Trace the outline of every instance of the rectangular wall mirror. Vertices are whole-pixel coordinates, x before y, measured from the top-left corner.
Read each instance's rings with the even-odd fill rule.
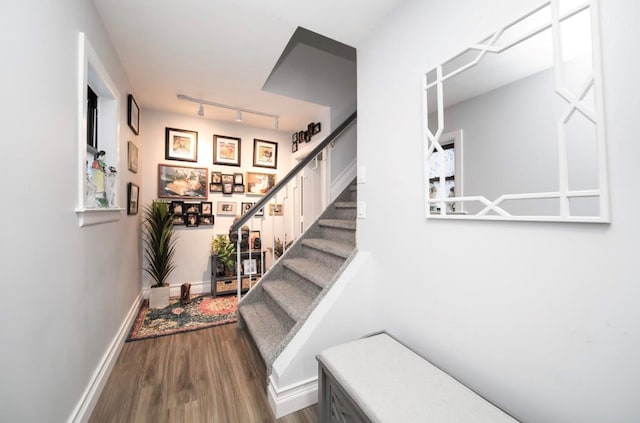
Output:
[[[597,2],[593,0],[550,0],[424,74],[425,191],[427,218],[582,222],[609,222],[605,133]]]

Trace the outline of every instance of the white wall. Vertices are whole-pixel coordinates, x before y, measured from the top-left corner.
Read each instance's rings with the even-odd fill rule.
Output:
[[[154,199],[158,198],[157,168],[159,163],[180,166],[207,167],[208,171],[219,171],[223,173],[244,173],[250,171],[276,174],[278,180],[285,176],[292,166],[290,133],[247,126],[237,123],[220,122],[197,117],[194,110],[194,116],[181,115],[157,110],[144,110],[144,115],[141,121],[141,133],[144,138],[145,152],[141,159],[144,168],[143,183],[141,190],[141,206],[147,205]],[[168,280],[171,285],[179,285],[185,282],[196,284],[204,282],[204,289],[210,289],[210,242],[214,234],[228,234],[229,227],[233,222],[234,216],[223,216],[215,214],[217,201],[236,202],[239,214],[241,202],[256,202],[262,197],[240,194],[224,195],[220,193],[208,193],[208,200],[199,200],[191,202],[212,201],[216,224],[212,226],[201,226],[197,228],[177,227],[178,239],[175,260],[177,264],[175,271],[170,275]],[[165,160],[165,127],[198,131],[198,163],[170,160]],[[213,134],[241,138],[241,166],[213,165]],[[278,143],[278,155],[277,170],[253,166],[253,148],[254,138],[271,141]],[[285,218],[277,218],[276,237],[284,240],[284,233],[288,233],[287,239],[290,239],[290,207],[285,206]],[[265,241],[273,235],[267,209],[264,211],[269,225],[263,227],[261,235]],[[143,278],[143,286],[150,286],[149,277],[145,274]],[[270,265],[270,256],[266,261]],[[255,225],[256,230],[261,229]]]
[[[640,5],[630,0],[601,3],[605,98],[609,148],[612,224],[585,224],[452,221],[425,221],[422,153],[421,74],[517,16],[535,2],[438,0],[427,2],[417,0],[404,4],[358,47],[359,165],[367,166],[367,183],[359,187],[359,198],[367,202],[367,219],[359,221],[358,248],[373,253],[374,292],[379,292],[376,312],[387,317],[384,328],[474,389],[525,422],[628,422],[640,420],[640,366],[636,363],[640,354],[640,290],[637,261],[640,227],[636,222],[640,205],[637,196],[639,146],[634,137],[640,102],[633,73],[640,63],[632,42],[640,37],[635,18],[640,12]]]
[[[80,228],[74,210],[77,206],[78,132],[78,31],[86,33],[121,94],[119,148],[126,164],[126,140],[139,142],[126,126],[126,96],[132,89],[91,2],[83,0],[36,1],[6,3],[0,18],[0,48],[3,64],[0,68],[0,82],[2,90],[2,126],[7,136],[2,143],[3,195],[7,206],[3,214],[4,227],[1,239],[4,301],[0,311],[2,347],[0,351],[0,421],[12,422],[61,421],[68,420],[139,293],[139,217],[129,217],[123,212],[117,222]],[[120,168],[120,205],[124,206],[126,195],[123,191],[127,181],[140,182],[140,176]]]

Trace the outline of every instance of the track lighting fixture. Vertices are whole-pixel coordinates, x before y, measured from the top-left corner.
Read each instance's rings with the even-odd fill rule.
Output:
[[[275,130],[279,128],[279,115],[242,108],[232,106],[214,102],[205,100],[203,99],[190,97],[182,94],[178,94],[177,98],[181,100],[194,102],[200,105],[198,110],[197,115],[203,117],[204,115],[204,104],[211,106],[228,109],[236,111],[236,122],[242,122],[242,113],[248,113],[268,117],[274,119],[274,124]]]

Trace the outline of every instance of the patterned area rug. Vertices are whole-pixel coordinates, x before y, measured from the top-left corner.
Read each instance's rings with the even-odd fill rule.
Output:
[[[208,294],[192,297],[191,303],[184,305],[180,304],[179,298],[170,298],[170,305],[162,309],[149,309],[148,300],[144,300],[139,313],[127,338],[127,342],[169,335],[207,328],[223,324],[236,322],[237,302],[237,296],[219,296],[215,298]]]

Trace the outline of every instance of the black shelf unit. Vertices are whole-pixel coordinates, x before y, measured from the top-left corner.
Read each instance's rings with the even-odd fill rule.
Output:
[[[218,262],[218,255],[214,253],[210,256],[211,266],[211,296],[237,294],[237,275],[235,270],[237,254],[234,254],[233,258],[234,264],[231,269],[233,276],[224,276],[224,272],[227,270],[227,266]],[[263,267],[265,260],[266,251],[248,250],[240,252],[241,281],[242,285],[241,293],[244,293],[248,291],[251,285],[257,282],[262,275]],[[249,269],[250,264],[244,262],[250,259],[255,261],[255,265],[254,269]]]

